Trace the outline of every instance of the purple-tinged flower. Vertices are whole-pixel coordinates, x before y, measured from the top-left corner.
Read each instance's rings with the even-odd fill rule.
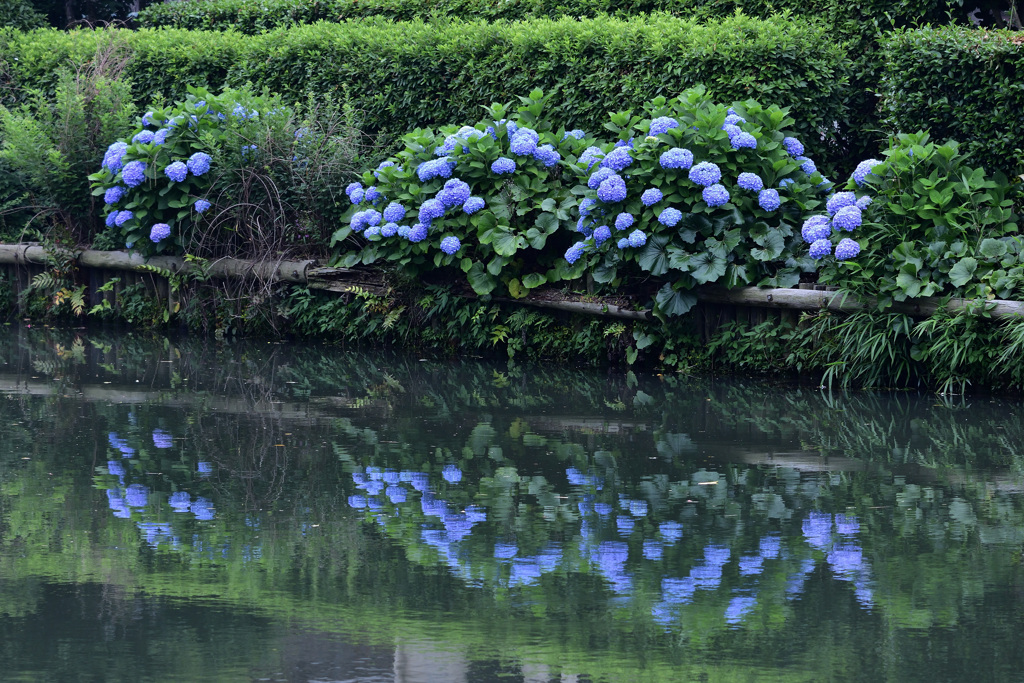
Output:
[[[739,174],[737,181],[737,185],[742,188],[747,190],[760,192],[764,187],[763,181],[756,173],[744,172]]]
[[[426,200],[421,206],[419,212],[419,219],[421,223],[428,225],[435,219],[445,216],[445,206],[441,200],[435,198]]]
[[[398,233],[399,227],[395,222],[389,222],[380,227],[380,232],[381,236],[386,237],[391,237]]]
[[[169,225],[165,223],[157,223],[152,226],[150,234],[151,242],[158,243],[170,236],[171,229]]]
[[[858,186],[863,186],[866,181],[867,175],[872,172],[873,168],[882,162],[875,159],[869,159],[859,163],[851,176]]]
[[[781,203],[780,195],[776,189],[764,189],[759,193],[758,200],[759,206],[766,211],[774,211],[778,209]]]
[[[187,162],[188,169],[196,176],[201,176],[210,170],[211,159],[210,155],[203,152],[196,152],[190,156]]]
[[[564,256],[566,260],[570,265],[576,262],[584,252],[584,242],[577,242],[566,251]]]
[[[741,123],[745,123],[747,121],[737,114],[733,113],[729,113],[723,122],[726,124],[733,125],[737,125]]]
[[[810,218],[805,221],[802,227],[801,234],[805,242],[812,243],[822,239],[827,239],[831,234],[831,228],[827,216],[817,215]]]
[[[147,111],[141,118],[142,125],[147,126],[156,125],[152,119],[153,115],[153,111]]]
[[[785,137],[783,141],[783,146],[789,154],[795,158],[804,154],[805,149],[802,143],[794,137]]]
[[[692,166],[693,160],[693,154],[688,149],[678,148],[673,148],[661,154],[659,158],[659,162],[662,167],[666,169],[688,169]]]
[[[846,260],[857,257],[860,252],[860,247],[859,243],[849,238],[843,238],[836,247],[835,252],[835,256],[837,260]]]
[[[632,164],[632,158],[629,147],[624,146],[622,147],[617,147],[607,154],[601,162],[601,166],[605,168],[609,168],[617,173],[620,172]]]
[[[384,197],[380,192],[375,186],[371,186],[366,189],[364,195],[364,199],[372,204],[376,205],[378,201]]]
[[[518,156],[527,156],[532,155],[537,148],[539,137],[535,131],[527,128],[522,128],[517,130],[515,134],[510,137],[510,152]]]
[[[361,187],[357,187],[348,192],[348,196],[351,202],[356,205],[360,204],[364,200],[365,194],[365,190]]]
[[[832,243],[827,239],[820,239],[810,244],[809,253],[812,258],[819,259],[827,256],[832,253]]]
[[[442,252],[451,255],[455,254],[461,247],[461,242],[456,236],[445,236],[440,243],[440,248]]]
[[[603,242],[611,237],[611,229],[606,225],[601,225],[594,230],[593,237],[597,246],[600,246]]]
[[[104,202],[111,205],[115,204],[122,199],[126,191],[124,187],[118,186],[109,187],[104,194]]]
[[[829,215],[833,215],[840,209],[844,207],[855,205],[857,200],[855,193],[847,191],[836,193],[827,199],[826,205],[826,209]]]
[[[123,224],[135,217],[132,211],[123,210],[118,212],[115,220],[115,224],[119,227],[123,226]]]
[[[593,146],[589,147],[582,153],[577,162],[578,165],[585,165],[588,170],[598,161],[604,157],[604,152],[598,147]]]
[[[600,167],[592,173],[592,175],[588,178],[587,185],[590,189],[597,189],[604,180],[616,174],[614,171],[609,168]]]
[[[579,129],[574,129],[566,132],[563,136],[562,141],[571,138],[578,140],[583,140],[586,136],[585,130]]]
[[[180,182],[184,181],[188,174],[188,168],[186,164],[180,161],[176,161],[166,166],[164,170],[165,175],[174,182]]]
[[[417,243],[425,239],[428,234],[428,227],[422,223],[417,223],[410,228],[407,239],[411,242]]]
[[[148,498],[149,490],[146,486],[139,484],[132,484],[126,489],[125,496],[125,500],[128,506],[133,507],[145,507],[148,503]]]
[[[632,232],[628,237],[630,247],[637,248],[644,246],[647,241],[647,235],[638,229]]]
[[[377,226],[381,223],[381,213],[373,209],[368,209],[363,212],[364,216],[363,220],[366,226]]]
[[[716,164],[709,162],[701,162],[690,168],[688,175],[689,180],[699,185],[707,187],[719,182],[722,176],[720,168]]]
[[[154,132],[146,130],[144,130],[133,136],[132,141],[134,143],[148,144],[152,142],[155,136]]]
[[[479,197],[471,196],[463,203],[462,208],[466,214],[471,215],[484,208],[486,204],[484,200]]]
[[[678,128],[680,124],[674,118],[662,116],[652,120],[649,129],[649,135],[656,136],[664,133],[671,129]]]
[[[663,193],[658,188],[649,188],[642,193],[641,201],[645,206],[649,207],[659,202],[663,199]]]
[[[629,240],[626,236],[617,241],[616,245],[618,249],[625,249],[630,247]]]
[[[743,148],[756,149],[757,147],[757,139],[750,133],[741,131],[740,133],[730,137],[730,141],[732,148],[738,150]]]
[[[862,210],[862,212],[866,210],[873,202],[872,197],[865,195],[857,200],[855,205]]]
[[[862,214],[860,209],[855,205],[845,206],[837,211],[833,217],[832,222],[833,227],[836,231],[841,230],[851,231],[862,224]]]
[[[668,227],[674,227],[682,219],[682,212],[674,208],[670,207],[665,209],[659,214],[657,219],[659,223]]]
[[[392,202],[387,205],[383,211],[383,220],[386,222],[394,222],[396,223],[404,219],[406,214],[406,208],[401,204],[396,202]]]
[[[102,167],[107,169],[114,173],[122,169],[123,157],[127,149],[127,143],[120,141],[110,145],[105,153],[102,164]]]
[[[130,187],[136,187],[142,183],[145,179],[146,163],[138,160],[126,163],[121,171],[122,178],[125,184]]]
[[[615,203],[623,201],[627,195],[626,185],[624,179],[620,176],[614,173],[602,182],[597,190],[597,195],[600,200],[607,203]]]
[[[491,164],[491,171],[496,174],[500,175],[513,173],[516,169],[516,162],[510,158],[504,157],[500,157]]]
[[[727,134],[730,140],[737,135],[743,133],[742,129],[738,126],[733,124],[725,123],[722,128]]]
[[[107,216],[104,224],[108,227],[113,227],[116,223],[116,219],[120,211],[112,210]]]
[[[449,208],[463,205],[469,198],[471,194],[470,186],[466,183],[456,178],[452,178],[446,182],[443,188],[437,195],[436,199],[440,200],[444,207]]]
[[[802,156],[798,156],[795,160],[802,162],[800,168],[805,174],[809,176],[814,174],[817,170],[815,163],[810,159],[806,157]]]
[[[715,184],[704,188],[702,192],[702,197],[705,203],[710,207],[715,207],[725,205],[730,199],[730,194],[723,185]]]
[[[551,167],[556,165],[561,159],[561,155],[549,144],[538,146],[533,153],[534,158],[546,167]]]
[[[628,213],[622,212],[617,215],[614,223],[616,230],[625,230],[632,226],[635,221],[634,216]]]

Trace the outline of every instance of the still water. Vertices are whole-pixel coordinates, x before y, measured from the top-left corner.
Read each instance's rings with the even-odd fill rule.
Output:
[[[229,344],[0,327],[0,679],[15,681],[443,681],[1004,681],[1024,679],[1024,427],[1019,403],[986,397],[946,400],[920,394],[835,394],[758,384],[501,364],[470,359],[454,362],[265,343]]]

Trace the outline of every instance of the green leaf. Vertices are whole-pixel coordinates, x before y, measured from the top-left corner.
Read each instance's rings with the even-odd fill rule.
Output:
[[[547,279],[545,275],[538,273],[529,273],[523,277],[522,284],[528,289],[533,289],[547,283]]]
[[[757,260],[762,261],[771,261],[779,257],[782,253],[785,247],[785,241],[782,235],[775,230],[753,240],[759,245],[764,248],[755,248],[751,249],[751,256]]]
[[[659,310],[667,316],[678,316],[686,313],[697,303],[697,296],[691,292],[676,291],[670,284],[666,283],[657,293],[655,297],[655,301]]]
[[[467,275],[469,283],[476,294],[483,296],[491,293],[498,284],[498,279],[487,272],[481,262],[475,262]]]
[[[525,246],[525,239],[517,236],[509,231],[496,230],[492,245],[494,249],[500,256],[511,257],[515,255],[518,249]]]
[[[950,280],[954,286],[959,287],[963,286],[973,279],[978,266],[978,261],[971,257],[965,257],[960,260],[950,269],[949,274]]]
[[[992,259],[1001,257],[1007,253],[1007,243],[996,239],[987,238],[981,241],[979,248],[979,253],[986,258]]]
[[[656,276],[661,275],[669,271],[669,259],[666,247],[670,240],[670,237],[665,235],[655,235],[650,238],[643,249],[637,257],[637,263],[643,270],[647,271]]]
[[[693,256],[690,261],[690,274],[698,283],[703,284],[716,281],[725,274],[727,264],[726,260],[710,252],[701,252]]]

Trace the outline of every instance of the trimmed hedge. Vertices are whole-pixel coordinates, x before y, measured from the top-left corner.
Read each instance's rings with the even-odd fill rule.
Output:
[[[662,95],[673,96],[693,85],[704,84],[712,97],[722,101],[754,99],[789,106],[799,134],[815,157],[829,167],[843,157],[835,145],[835,121],[843,127],[847,119],[848,77],[851,62],[844,49],[821,24],[777,16],[764,21],[738,15],[703,25],[662,14],[628,20],[604,17],[590,20],[541,19],[511,24],[392,22],[380,20],[297,26],[257,36],[169,29],[111,33],[126,40],[135,55],[127,70],[142,104],[156,93],[181,98],[188,84],[208,87],[241,86],[248,82],[297,102],[309,94],[349,98],[362,113],[364,130],[396,137],[414,128],[479,119],[480,107],[496,101],[510,101],[538,87],[552,94],[547,113],[567,126],[594,130],[606,121],[607,114]],[[52,88],[56,65],[87,59],[110,33],[86,31],[61,32],[43,30],[24,34],[0,33],[0,59],[18,87]]]
[[[765,18],[781,11],[790,11],[794,14],[828,18],[831,23],[853,22],[846,32],[874,34],[878,26],[903,25],[908,23],[945,20],[948,12],[961,10],[960,5],[949,0],[724,0],[713,2],[702,0],[501,0],[350,0],[265,0],[257,3],[250,0],[210,0],[206,1],[184,1],[155,4],[141,11],[138,20],[141,26],[186,28],[197,30],[234,30],[248,34],[256,34],[282,27],[321,21],[336,22],[373,16],[400,21],[446,17],[493,21],[514,21],[535,18],[558,18],[564,16],[591,18],[604,14],[623,17],[662,12],[699,20],[727,17],[739,11],[749,16]]]
[[[972,163],[1013,176],[1024,172],[1024,34],[1018,32],[968,29],[954,27],[930,28],[896,32],[887,37],[884,43],[884,68],[880,87],[882,124],[892,132],[929,128],[933,139],[940,141],[950,138],[960,141],[962,149],[970,154]]]

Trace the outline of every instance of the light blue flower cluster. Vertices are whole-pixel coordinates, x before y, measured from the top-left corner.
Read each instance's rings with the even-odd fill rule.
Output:
[[[163,145],[171,131],[168,129],[160,129],[155,133],[153,142],[157,145]]]
[[[480,197],[470,196],[464,203],[462,208],[467,215],[471,215],[484,208],[486,204],[484,200]]]
[[[646,234],[639,229],[635,229],[628,237],[629,245],[634,248],[638,248],[644,246],[648,240]]]
[[[591,146],[584,151],[579,158],[577,163],[581,165],[585,165],[588,170],[597,162],[604,158],[604,152],[599,147]]]
[[[141,118],[142,126],[148,126],[155,125],[152,120],[153,112],[149,111],[144,114]]]
[[[417,223],[409,230],[408,239],[410,242],[417,243],[425,239],[428,234],[428,227],[421,223]]]
[[[421,182],[426,182],[435,178],[449,178],[456,163],[449,158],[445,157],[423,162],[416,169],[417,176]]]
[[[801,230],[801,235],[805,242],[812,244],[820,240],[828,238],[832,232],[828,218],[824,216],[813,216],[805,221]]]
[[[175,182],[181,182],[185,180],[188,174],[187,164],[180,161],[175,161],[165,167],[164,172],[166,176]]]
[[[199,199],[195,201],[194,207],[197,212],[201,214],[203,213],[211,207],[211,203],[204,199]]]
[[[150,233],[150,240],[155,243],[158,243],[170,236],[171,229],[169,225],[165,223],[157,223],[152,226]]]
[[[514,154],[520,156],[529,156],[533,154],[537,148],[539,140],[539,136],[537,132],[528,128],[518,128],[515,133],[510,136],[510,151]]]
[[[361,184],[357,182],[353,182],[347,186],[345,192],[349,199],[354,204],[358,204],[362,202],[364,197],[365,191]]]
[[[154,132],[148,130],[144,130],[134,135],[131,142],[135,143],[148,144],[152,142],[155,136]]]
[[[837,260],[847,260],[856,257],[860,252],[860,247],[859,243],[852,239],[848,238],[843,238],[836,247],[835,252],[835,256]]]
[[[676,119],[664,116],[653,119],[651,122],[649,130],[649,135],[656,136],[664,133],[671,129],[678,128],[680,124]]]
[[[630,151],[630,147],[626,146],[617,147],[607,154],[601,162],[601,166],[605,168],[609,168],[617,173],[622,171],[631,165],[633,161]]]
[[[536,148],[533,153],[534,158],[546,167],[551,167],[556,165],[561,159],[561,155],[549,143]]]
[[[807,157],[803,156],[798,156],[794,158],[798,161],[802,162],[800,168],[805,174],[809,176],[813,174],[817,171],[816,164],[812,160]]]
[[[665,209],[659,214],[657,219],[659,223],[668,227],[673,227],[678,224],[682,217],[682,212],[674,208],[670,207]]]
[[[849,205],[839,209],[833,217],[832,221],[833,227],[837,230],[842,230],[851,231],[858,227],[862,224],[862,211],[855,205]]]
[[[469,198],[471,194],[471,187],[466,183],[456,178],[452,178],[446,182],[443,188],[437,195],[436,199],[440,200],[445,208],[450,208],[463,205]]]
[[[119,141],[110,145],[105,153],[102,166],[115,174],[122,169],[122,160],[128,146],[126,142]]]
[[[593,233],[593,237],[597,246],[600,246],[605,241],[611,237],[611,229],[606,225],[601,225],[596,228]]]
[[[210,170],[211,159],[210,155],[203,152],[196,152],[190,156],[187,162],[188,169],[196,176],[201,176]]]
[[[864,161],[860,162],[852,174],[851,177],[858,186],[863,186],[869,173],[872,173],[872,169],[883,162],[875,159],[869,159]]]
[[[747,121],[736,113],[729,113],[726,117],[723,124],[730,125],[737,125],[741,123],[745,123]]]
[[[441,251],[447,254],[452,255],[459,251],[461,244],[460,240],[454,236],[446,236],[441,240],[440,245]]]
[[[711,162],[701,162],[690,168],[688,175],[689,180],[699,185],[707,187],[719,182],[722,176],[720,168],[715,164]]]
[[[383,220],[386,222],[392,222],[396,223],[404,219],[406,214],[406,208],[401,204],[396,202],[392,202],[386,206],[382,213]]]
[[[745,132],[741,132],[738,134],[730,137],[730,142],[732,147],[737,150],[745,148],[753,149],[757,149],[757,140],[751,133]]]
[[[658,188],[649,188],[642,193],[641,201],[645,206],[649,207],[659,202],[663,199],[663,193]]]
[[[391,237],[397,234],[399,229],[398,224],[393,222],[388,222],[381,226],[380,227],[380,235],[384,237]]]
[[[430,225],[433,220],[444,216],[445,210],[444,202],[436,198],[432,198],[425,201],[421,206],[418,214],[420,222],[425,225]]]
[[[621,231],[633,226],[635,220],[633,215],[629,213],[623,212],[618,214],[615,220],[615,228]]]
[[[842,208],[856,205],[857,198],[854,192],[844,191],[835,194],[829,197],[826,203],[826,209],[829,215],[834,215]]]
[[[125,210],[123,210],[116,213],[114,222],[117,227],[121,227],[128,221],[134,218],[133,212]]]
[[[775,211],[781,206],[781,200],[778,191],[774,189],[764,189],[759,193],[758,200],[759,206],[766,211]]]
[[[105,203],[111,205],[115,204],[122,199],[126,191],[124,187],[118,186],[112,186],[105,191],[104,198]]]
[[[689,169],[693,163],[693,155],[690,150],[681,148],[673,148],[661,154],[659,158],[659,162],[663,169]]]
[[[615,203],[623,201],[627,195],[627,190],[625,182],[623,178],[617,174],[613,174],[603,181],[601,183],[597,190],[597,195],[600,200],[607,203]]]
[[[831,254],[832,252],[832,245],[831,241],[825,238],[814,241],[810,246],[809,251],[810,256],[815,259],[820,259]]]
[[[704,188],[702,192],[702,197],[705,203],[710,207],[722,206],[730,200],[730,194],[723,185],[717,183]]]
[[[873,202],[872,197],[865,195],[857,199],[856,206],[863,211],[867,209]]]
[[[609,168],[597,168],[588,179],[587,184],[590,189],[597,189],[603,181],[615,174],[615,171]]]
[[[581,129],[574,129],[565,132],[563,136],[562,141],[571,138],[578,140],[582,140],[586,137],[586,133]]]
[[[739,174],[737,181],[738,186],[744,189],[752,191],[761,191],[764,187],[763,180],[757,174],[749,172],[744,172]]]
[[[390,160],[382,161],[377,168],[373,173],[374,177],[378,179],[380,178],[380,173],[386,168],[392,168],[396,166],[395,162]]]
[[[569,264],[574,264],[584,252],[585,243],[581,242],[577,242],[570,247],[565,253],[564,257]]]
[[[496,174],[500,175],[513,173],[516,169],[516,162],[510,158],[504,157],[500,157],[491,164],[491,171]]]
[[[805,151],[803,144],[797,139],[793,137],[785,137],[783,141],[783,146],[789,154],[795,158],[803,155]]]

